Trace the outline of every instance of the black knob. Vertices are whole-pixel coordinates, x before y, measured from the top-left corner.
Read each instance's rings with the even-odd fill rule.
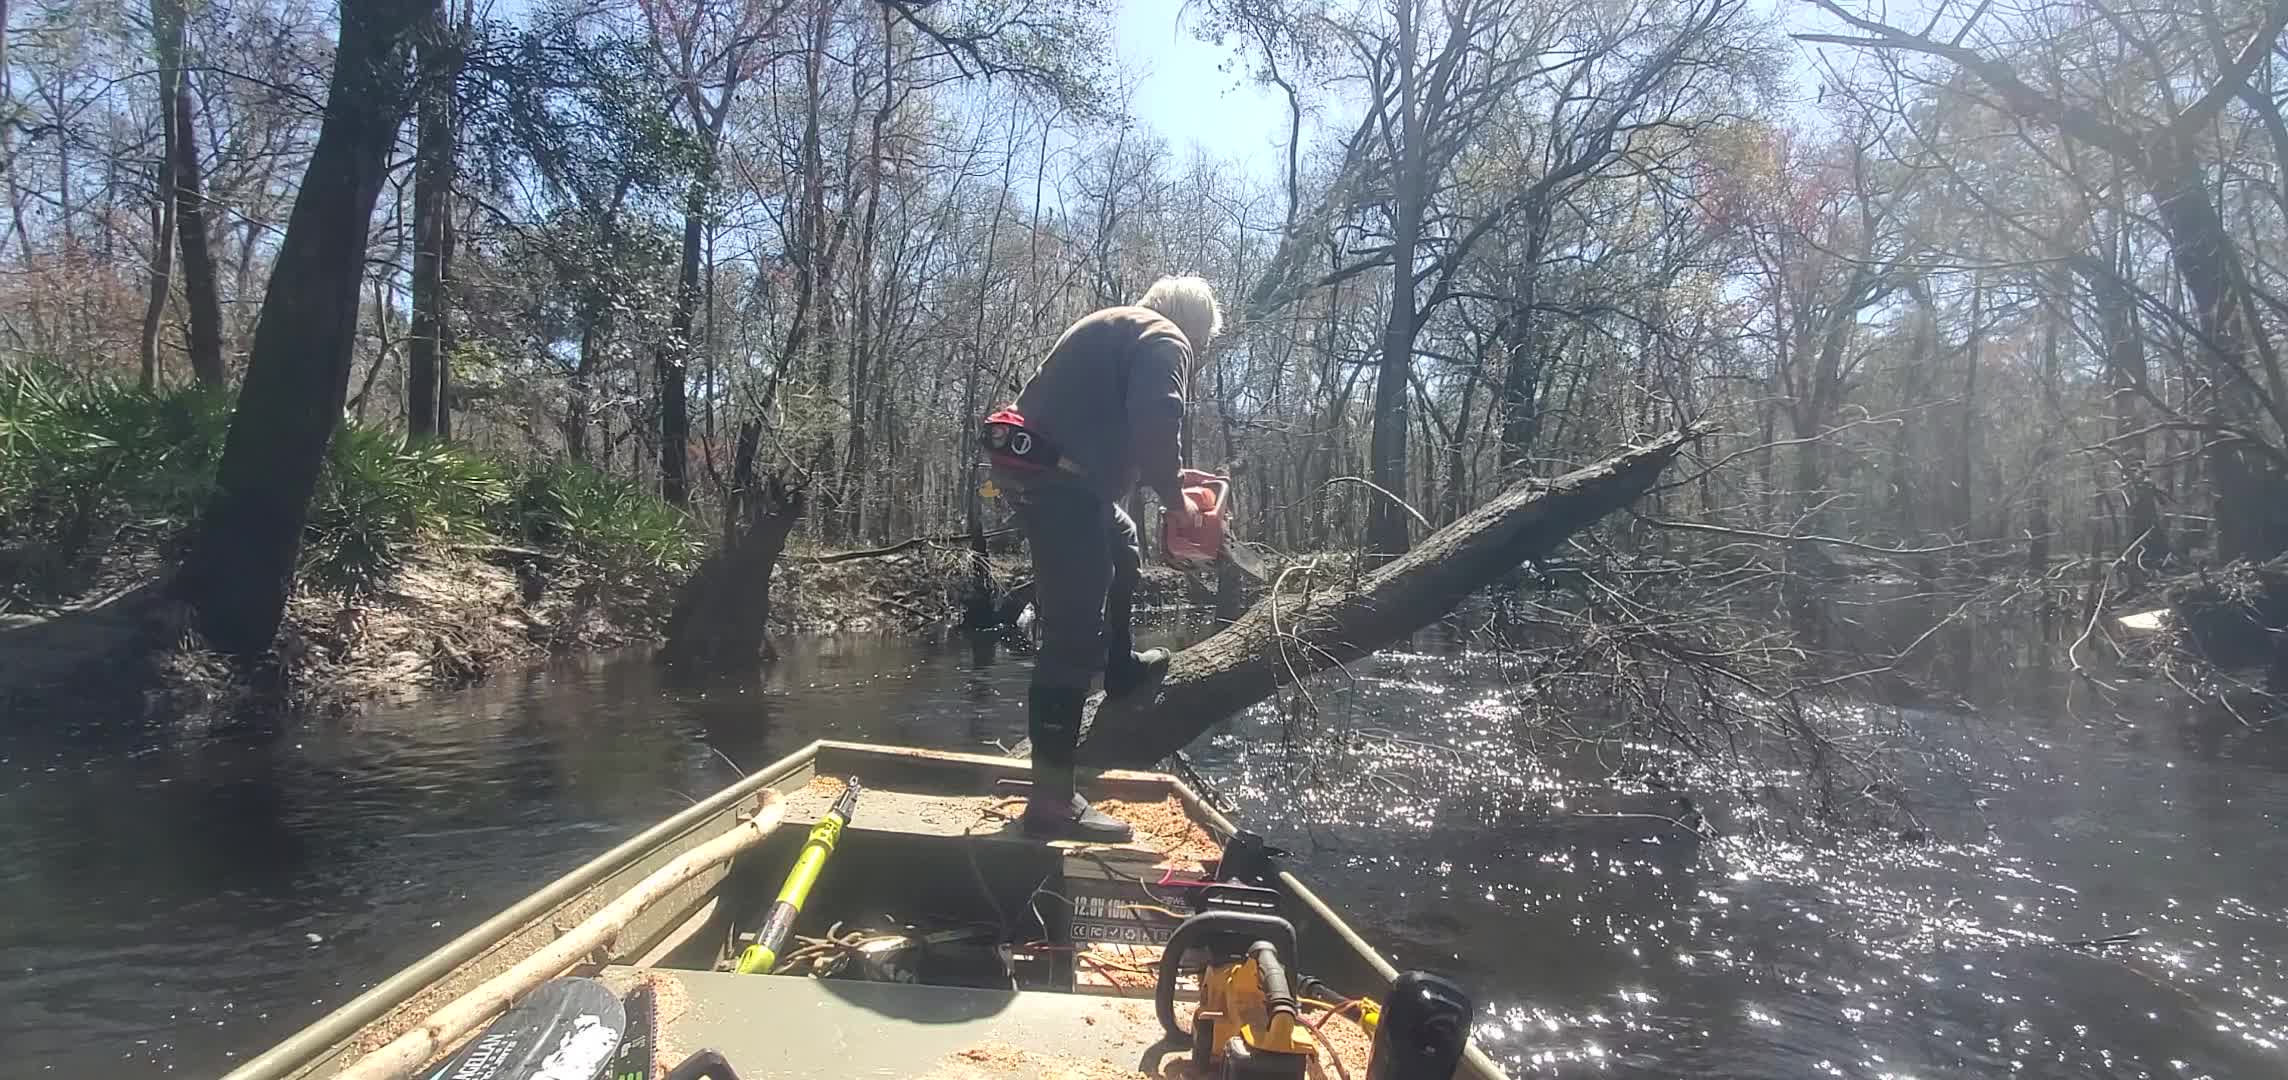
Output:
[[[1467,1044],[1474,1006],[1468,995],[1449,979],[1418,970],[1399,975],[1384,1003],[1367,1072],[1367,1080],[1449,1080],[1454,1076]]]

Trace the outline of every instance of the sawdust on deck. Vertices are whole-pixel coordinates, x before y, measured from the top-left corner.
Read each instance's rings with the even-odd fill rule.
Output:
[[[1188,867],[1220,857],[1222,846],[1205,826],[1191,816],[1178,796],[1172,794],[1152,801],[1108,799],[1095,803],[1098,809],[1125,822],[1136,831],[1135,841],[1122,847],[1142,847],[1160,855],[1162,867]],[[929,823],[961,827],[971,831],[985,831],[981,826],[1015,820],[1023,810],[1024,799],[1014,796],[975,795],[933,797],[931,801],[942,807],[923,811]],[[821,774],[812,778],[804,790],[805,801],[815,799],[831,802],[846,788],[844,779]]]
[[[1189,1049],[1173,1049],[1155,1063],[1157,1071],[1151,1072],[1098,1059],[1015,1046],[998,1042],[987,1042],[952,1053],[920,1080],[1009,1080],[1022,1077],[1043,1080],[1195,1080],[1201,1075],[1191,1066]],[[1325,1019],[1318,1030],[1319,1054],[1306,1068],[1308,1080],[1364,1080],[1371,1055],[1372,1040],[1350,1014]],[[1108,1002],[1108,1008],[1127,1009],[1126,1020],[1150,1022],[1149,1015],[1136,1004]],[[1318,1022],[1324,1012],[1309,1018]]]
[[[950,1054],[920,1080],[1006,1080],[1013,1077],[1036,1077],[1040,1080],[1187,1080],[1193,1076],[1186,1055],[1179,1052],[1166,1059],[1157,1074],[1122,1067],[1098,1059],[1023,1048],[991,1041]]]

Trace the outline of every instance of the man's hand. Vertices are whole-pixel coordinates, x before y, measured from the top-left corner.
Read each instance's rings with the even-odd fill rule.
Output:
[[[1162,499],[1164,512],[1172,517],[1173,523],[1188,528],[1197,528],[1203,524],[1202,515],[1183,494],[1182,489],[1210,484],[1227,482],[1225,478],[1207,471],[1191,468],[1180,468],[1176,480],[1179,488],[1176,499]]]

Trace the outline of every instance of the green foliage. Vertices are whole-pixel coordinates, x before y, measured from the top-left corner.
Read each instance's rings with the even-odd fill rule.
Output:
[[[615,477],[573,461],[544,461],[528,466],[514,481],[512,493],[495,515],[495,527],[504,535],[521,538],[536,546],[569,548],[610,567],[684,570],[698,556],[699,544],[687,517],[629,480]]]
[[[0,541],[49,545],[65,562],[77,557],[93,523],[125,513],[185,521],[205,499],[227,428],[230,404],[224,395],[194,387],[154,393],[105,381],[76,382],[52,370],[0,366]]]
[[[474,173],[494,184],[537,177],[549,191],[592,218],[612,217],[632,195],[639,206],[647,195],[679,199],[705,158],[700,143],[677,122],[671,110],[672,97],[657,90],[672,81],[657,50],[636,39],[590,32],[570,18],[520,28],[491,22],[479,28],[459,96]]]
[[[354,592],[370,591],[388,580],[426,539],[474,541],[485,537],[487,511],[508,498],[509,486],[500,469],[490,462],[442,444],[411,444],[400,434],[348,425],[337,432],[309,514],[302,557],[303,571],[322,583]]]
[[[548,462],[515,469],[447,444],[412,443],[396,432],[350,425],[336,432],[306,523],[300,571],[313,583],[353,592],[376,591],[425,544],[505,540],[568,549],[614,569],[681,570],[690,564],[699,546],[686,518],[635,484],[576,464]],[[228,395],[193,387],[152,393],[109,382],[75,381],[49,370],[0,365],[0,547],[55,572],[92,553],[99,524],[151,518],[178,527],[194,519],[210,492],[232,413]]]

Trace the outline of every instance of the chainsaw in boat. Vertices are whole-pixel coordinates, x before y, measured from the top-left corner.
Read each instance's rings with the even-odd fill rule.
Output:
[[[1145,1077],[1325,1077],[1337,1080],[1442,1080],[1503,1075],[1468,1039],[1472,1005],[1461,989],[1430,972],[1397,972],[1267,847],[1170,774],[1107,770],[1090,784],[1100,807],[1134,826],[1135,840],[1118,846],[1036,841],[1018,827],[1029,768],[1010,758],[822,741],[768,766],[550,883],[236,1069],[225,1080],[410,1077],[443,1080],[867,1077],[966,1080]]]

